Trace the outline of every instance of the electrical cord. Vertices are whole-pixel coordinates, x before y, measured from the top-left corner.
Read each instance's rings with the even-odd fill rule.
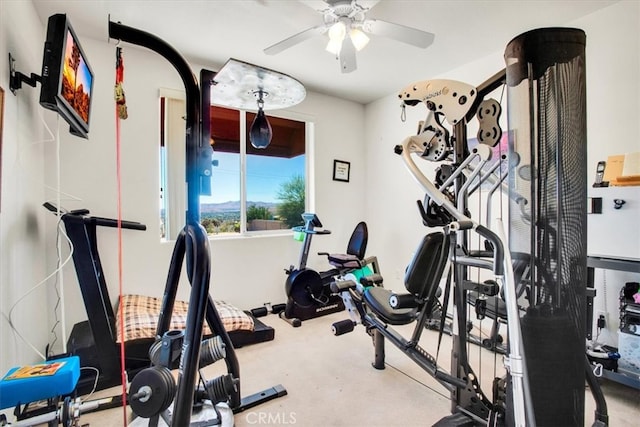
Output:
[[[603,293],[603,297],[604,313],[608,312],[608,308],[607,287],[607,279],[606,270],[602,269],[603,281],[603,287],[602,285]]]
[[[61,323],[58,317],[58,310],[61,305],[61,301],[62,297],[59,288],[59,284],[58,279],[61,275],[56,275],[56,280],[54,284],[54,289],[56,293],[56,303],[54,307],[54,323],[49,332],[53,335],[53,340],[49,343],[48,348],[53,348],[57,341],[58,337],[56,331],[57,326]],[[61,272],[61,259],[62,259],[61,255],[60,236],[62,233],[58,232],[56,235],[57,260],[56,267],[58,272]],[[63,229],[60,224],[62,220],[61,216],[60,216],[57,224],[57,228],[59,231]],[[63,234],[66,238],[70,250],[72,249],[70,240],[66,234]]]
[[[16,307],[23,299],[42,286],[52,277],[56,274],[56,282],[55,287],[57,300],[54,310],[55,320],[51,332],[54,336],[53,342],[46,346],[48,350],[58,339],[55,329],[60,322],[57,313],[63,297],[58,288],[58,274],[71,258],[73,251],[73,247],[68,237],[58,221],[58,228],[69,243],[70,251],[69,257],[65,261],[61,263],[61,255],[58,249],[57,267],[53,272],[40,282],[35,285],[18,299],[11,307],[8,316],[5,312],[1,312],[2,316],[6,319],[14,335],[18,337],[40,357],[45,361],[47,354],[42,353],[19,332],[13,321],[13,312]],[[57,179],[58,187],[60,186],[59,171],[60,171],[59,156],[60,152],[59,145],[59,136],[60,118],[57,114],[58,132],[56,137],[46,122],[43,115],[39,112],[39,118],[46,132],[47,136],[41,140],[34,141],[16,150],[16,156],[14,160],[14,168],[19,169],[25,169],[22,162],[23,154],[28,148],[38,145],[48,143],[53,141],[57,141],[56,153],[57,163]],[[82,199],[62,191],[58,188],[52,187],[43,182],[33,180],[32,174],[23,174],[22,176],[49,191],[53,191],[57,195],[56,201],[59,207],[62,194],[66,200],[80,201]],[[59,232],[56,237],[57,246],[59,250]],[[18,109],[18,120],[20,115],[20,109]]]
[[[24,169],[22,162],[22,153],[29,148],[36,145],[44,144],[56,141],[56,137],[47,124],[42,114],[38,115],[48,135],[48,137],[41,140],[31,142],[30,144],[16,151],[16,157],[14,161],[14,168],[20,169]],[[26,178],[44,189],[66,197],[62,200],[80,201],[83,199],[63,191],[58,188],[54,188],[43,181],[37,181],[33,179],[32,174],[24,174],[21,178]],[[58,129],[60,119],[58,115]]]
[[[80,370],[92,370],[96,373],[93,387],[91,391],[83,400],[88,401],[95,391],[96,391],[100,373],[99,369],[95,367],[89,366],[85,366],[87,367],[81,367]]]
[[[62,228],[60,220],[58,223],[58,229],[60,233],[62,233],[69,243],[70,248],[70,252],[67,258],[52,272],[17,299],[11,307],[8,314],[2,313],[9,325],[13,333],[18,337],[40,357],[44,360],[47,360],[46,356],[43,354],[30,342],[20,333],[13,320],[13,312],[18,305],[26,298],[41,287],[46,284],[48,280],[58,274],[71,259],[74,249],[71,241],[66,234],[63,227]]]

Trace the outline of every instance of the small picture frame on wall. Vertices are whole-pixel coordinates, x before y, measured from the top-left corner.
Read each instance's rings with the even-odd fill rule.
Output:
[[[334,160],[333,169],[333,180],[336,181],[349,182],[350,174],[350,162],[339,160]]]

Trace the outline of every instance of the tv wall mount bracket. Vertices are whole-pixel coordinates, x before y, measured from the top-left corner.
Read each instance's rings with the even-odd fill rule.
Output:
[[[42,82],[41,76],[34,73],[31,73],[29,77],[21,72],[15,70],[15,59],[9,51],[8,55],[9,59],[9,75],[10,73],[9,85],[11,92],[16,96],[16,91],[22,88],[22,84],[25,83],[32,87],[36,87],[37,82]]]

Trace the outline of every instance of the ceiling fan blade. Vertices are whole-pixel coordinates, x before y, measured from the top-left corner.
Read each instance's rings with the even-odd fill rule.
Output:
[[[324,11],[330,8],[334,7],[339,3],[350,3],[350,0],[300,0],[298,1],[313,9],[319,11]],[[373,8],[381,0],[358,0],[357,4],[367,10]]]
[[[307,6],[313,9],[318,11],[322,11],[327,9],[331,6],[328,2],[321,0],[299,0],[301,4],[302,3]]]
[[[342,73],[349,73],[356,70],[357,66],[356,57],[356,50],[354,45],[350,38],[351,37],[345,37],[343,41],[339,56],[339,60]]]
[[[321,26],[316,26],[303,31],[285,39],[275,44],[264,49],[264,53],[268,55],[274,55],[279,53],[285,50],[310,38],[323,34],[327,31],[327,26],[323,25],[319,25]]]
[[[375,19],[369,19],[364,22],[364,30],[373,34],[389,38],[422,48],[426,48],[434,42],[435,34],[402,25]]]
[[[380,0],[357,0],[357,4],[365,9],[369,9],[373,8],[376,4],[380,2]],[[323,2],[329,5],[329,6],[333,7],[337,4],[342,3],[351,3],[351,0],[324,0]],[[318,3],[322,2],[321,0],[300,0],[307,3],[313,2]]]

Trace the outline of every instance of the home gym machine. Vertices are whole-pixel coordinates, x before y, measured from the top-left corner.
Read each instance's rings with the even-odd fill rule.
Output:
[[[469,357],[467,324],[468,293],[472,291],[494,296],[504,287],[507,307],[515,289],[503,238],[485,226],[468,216],[467,201],[471,184],[487,179],[487,169],[504,159],[492,159],[493,150],[488,141],[468,150],[466,132],[467,123],[484,103],[483,98],[504,83],[504,70],[477,88],[463,83],[447,80],[422,81],[409,86],[399,94],[404,104],[409,106],[428,101],[429,117],[421,124],[419,134],[409,137],[395,149],[426,194],[425,201],[418,204],[423,221],[427,226],[442,230],[429,233],[422,239],[406,271],[404,279],[407,294],[396,294],[364,278],[360,285],[347,281],[335,283],[334,290],[340,292],[352,318],[333,325],[336,336],[351,331],[358,324],[363,324],[373,339],[375,351],[373,366],[379,370],[385,367],[385,340],[389,340],[451,393],[453,415],[443,418],[437,425],[499,425],[505,418],[505,401],[507,394],[503,379],[496,379],[493,399],[484,390]],[[438,359],[418,344],[427,323],[432,318],[442,277],[450,263],[443,296],[440,324],[440,338],[443,332],[449,297],[453,293],[452,366],[448,371],[438,364]],[[512,370],[514,402],[512,408],[523,426],[526,421],[523,371],[519,369],[523,362],[519,349],[518,329],[508,335],[516,338],[511,348],[510,359],[518,361]],[[448,164],[450,173],[437,184],[432,183],[415,164],[412,154],[427,160],[453,160]],[[468,255],[468,243],[472,231],[489,242],[481,257]],[[472,266],[493,272],[492,281],[486,283],[471,279],[467,269]],[[392,326],[415,324],[411,338],[405,338]],[[453,126],[453,138],[448,138],[448,132],[442,132],[444,119]],[[467,177],[463,174],[473,161],[477,162]],[[501,138],[495,134],[495,143]],[[497,126],[497,120],[489,126]]]
[[[452,415],[442,418],[435,426],[508,425],[522,426],[551,425],[583,426],[585,373],[596,402],[594,426],[607,426],[606,403],[588,363],[584,350],[586,194],[585,153],[584,32],[574,29],[551,28],[530,31],[514,39],[508,46],[505,56],[508,67],[476,88],[451,80],[430,80],[409,85],[399,95],[403,107],[426,103],[428,119],[420,124],[419,132],[396,147],[410,173],[426,193],[424,203],[417,202],[424,224],[441,230],[425,235],[406,271],[404,282],[407,293],[397,294],[367,280],[335,282],[334,291],[340,292],[352,318],[334,324],[334,334],[341,335],[361,323],[372,337],[375,350],[373,367],[384,370],[385,339],[391,342],[450,392]],[[483,99],[492,91],[507,84],[509,99],[509,166],[498,175],[509,174],[509,249],[501,219],[492,223],[471,219],[468,201],[471,190],[486,180],[498,159],[492,159],[492,145],[500,138],[498,122],[491,118],[495,101]],[[481,367],[472,366],[467,329],[469,303],[473,296],[476,314],[484,314],[489,310],[487,300],[498,296],[503,300],[508,330],[508,349],[504,361],[505,375],[495,376],[491,384],[492,396],[484,392]],[[448,264],[450,269],[446,278],[437,354],[433,356],[418,342],[436,304],[436,296]],[[450,370],[438,365],[442,331],[451,295],[453,322]],[[413,161],[413,155],[429,161],[443,161],[433,183]],[[467,146],[467,123],[476,113],[480,121],[477,147]],[[405,338],[392,327],[415,323],[411,338]],[[480,275],[480,270],[493,272],[491,280],[479,281]],[[453,128],[451,139],[444,129],[444,120]],[[480,246],[473,250],[472,236]]]
[[[247,95],[242,87],[231,90],[228,86],[233,79],[224,80],[223,75],[231,73],[250,74],[256,78],[250,80],[260,85],[247,92],[255,104],[254,94],[268,90],[265,79],[271,76],[273,81],[291,81],[299,86],[298,97],[289,97],[279,85],[270,95],[270,99],[287,99],[290,105],[302,101],[305,91],[301,84],[288,76],[270,70],[231,60],[216,73],[205,69],[200,72],[201,89],[187,62],[177,51],[153,34],[109,21],[109,38],[145,47],[161,55],[174,66],[184,83],[186,94],[186,168],[187,200],[186,225],[177,237],[169,269],[157,331],[158,340],[148,351],[154,365],[138,373],[130,386],[128,400],[134,412],[141,416],[134,423],[149,417],[148,425],[157,426],[161,418],[168,425],[175,427],[214,425],[233,425],[233,413],[240,412],[266,401],[285,395],[287,391],[279,385],[247,397],[241,398],[239,363],[232,344],[209,293],[210,275],[210,253],[207,233],[200,223],[200,195],[211,193],[210,106],[213,94],[226,91],[227,99]],[[187,275],[191,286],[185,332],[168,331],[182,268],[185,257]],[[211,380],[204,379],[201,367],[224,358],[228,373]],[[205,318],[215,337],[202,342]],[[177,384],[169,370],[177,363],[178,367]],[[197,419],[191,419],[195,401],[200,408]]]
[[[334,268],[320,273],[307,267],[308,256],[313,236],[330,234],[331,230],[321,229],[323,225],[315,213],[302,213],[304,225],[293,228],[294,233],[301,233],[303,238],[298,267],[292,266],[285,270],[287,276],[285,287],[287,301],[284,311],[279,313],[280,317],[295,327],[300,326],[302,321],[345,310],[341,297],[331,292],[330,285],[334,277],[362,267],[368,239],[367,228],[365,222],[360,222],[355,228],[349,241],[346,254],[330,254],[322,251],[317,255],[326,255],[330,263]]]

